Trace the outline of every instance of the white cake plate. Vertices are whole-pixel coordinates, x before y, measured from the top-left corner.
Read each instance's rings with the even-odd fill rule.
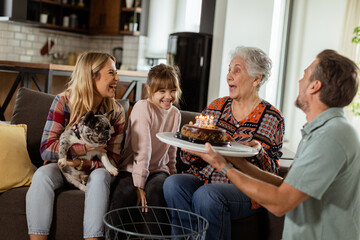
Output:
[[[241,157],[251,157],[256,155],[259,153],[254,148],[234,142],[231,142],[231,146],[213,146],[214,151],[224,156]],[[171,132],[163,132],[155,134],[159,140],[165,143],[181,148],[200,152],[205,152],[205,145],[203,144],[189,142],[175,137],[175,134]]]

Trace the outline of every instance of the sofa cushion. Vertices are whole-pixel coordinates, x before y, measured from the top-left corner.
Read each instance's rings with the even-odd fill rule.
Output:
[[[20,88],[17,93],[16,100],[11,120],[11,124],[26,124],[28,129],[27,140],[27,147],[30,158],[32,162],[36,167],[39,167],[44,163],[40,155],[40,145],[43,131],[46,121],[50,107],[55,96],[53,95],[36,91],[26,88]],[[129,107],[129,103],[128,98],[124,100],[118,100],[122,105],[125,111],[126,116]]]
[[[27,225],[25,207],[26,209],[25,199],[27,191],[29,187],[20,187],[1,193],[0,194],[0,229],[0,239],[5,240],[25,239],[29,239]]]
[[[26,124],[28,129],[27,136],[27,147],[30,158],[32,162],[36,167],[40,167],[43,163],[43,160],[41,158],[39,149],[43,130],[47,117],[51,104],[55,96],[48,94],[39,92],[26,88],[20,88],[17,93],[16,100],[11,120],[11,124]]]
[[[26,144],[26,130],[27,128],[25,124],[16,125],[0,124],[0,167],[0,192],[6,191],[12,188],[24,186],[29,186],[31,182],[34,173],[32,165],[27,151]]]
[[[76,189],[66,189],[62,188],[55,191],[54,210],[50,233],[48,240],[60,240],[64,239],[69,240],[76,240],[83,239],[83,226],[82,228],[84,210],[85,194],[84,192]],[[5,207],[0,207],[0,239],[5,240],[16,240],[29,239],[26,217],[26,205],[25,198],[29,187],[21,187],[19,188],[13,189],[0,194],[0,206],[7,206]]]

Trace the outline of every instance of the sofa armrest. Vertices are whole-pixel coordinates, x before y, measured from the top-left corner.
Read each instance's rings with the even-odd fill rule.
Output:
[[[293,162],[294,156],[295,158],[295,153],[293,152],[289,149],[285,147],[283,147],[282,150],[283,154],[280,159],[280,166],[279,175],[284,178],[290,169]]]

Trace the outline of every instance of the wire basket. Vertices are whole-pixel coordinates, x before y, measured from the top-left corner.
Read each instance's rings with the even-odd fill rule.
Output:
[[[129,207],[112,210],[105,214],[103,220],[106,226],[105,231],[105,237],[109,240],[138,239],[174,239],[185,240],[189,239],[194,240],[201,240],[205,239],[205,235],[209,224],[206,219],[199,215],[188,211],[171,208],[148,206],[150,207]],[[149,212],[141,212],[147,208]]]

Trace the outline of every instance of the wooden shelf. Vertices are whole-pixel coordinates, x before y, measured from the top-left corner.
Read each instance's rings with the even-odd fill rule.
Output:
[[[61,2],[54,1],[48,0],[40,0],[42,1],[38,0],[32,0],[35,2],[39,2],[55,5],[59,5],[60,7],[61,3]]]
[[[141,13],[142,12],[142,8],[141,7],[131,8],[127,8],[123,7],[122,9],[121,7],[121,11],[126,12],[134,12],[135,11],[137,13]]]
[[[59,28],[59,29],[73,32],[84,33],[88,33],[88,30],[86,29],[78,28],[66,27],[62,26],[58,26]]]
[[[74,5],[68,4],[64,4],[61,6],[68,8],[70,8],[83,11],[89,11],[89,8],[87,7],[82,7]]]
[[[136,35],[136,36],[140,35],[140,31],[134,31],[124,30],[120,30],[119,32],[120,34],[129,35]]]
[[[54,29],[62,30],[70,32],[83,33],[88,33],[88,30],[86,29],[76,28],[60,26],[55,24],[44,24],[40,23],[40,26],[45,28]]]
[[[80,10],[87,11],[89,11],[89,8],[87,7],[83,7],[76,5],[69,4],[65,4],[60,1],[44,0],[31,0],[34,2],[43,3],[51,5],[55,5],[64,7],[69,8]]]
[[[89,24],[89,13],[90,9],[88,5],[81,6],[69,4],[68,3],[64,4],[62,1],[48,0],[28,0],[27,20],[35,22],[39,22],[41,20],[39,18],[42,13],[48,14],[48,19],[46,24],[40,23],[39,27],[45,28],[64,31],[79,33],[83,33],[88,34],[89,32],[88,28]],[[64,16],[69,16],[69,26],[76,26],[76,28],[70,27],[63,27]],[[76,14],[76,18],[72,18],[70,17]],[[76,22],[70,22],[74,19],[76,19]],[[84,2],[87,3],[87,1]]]

